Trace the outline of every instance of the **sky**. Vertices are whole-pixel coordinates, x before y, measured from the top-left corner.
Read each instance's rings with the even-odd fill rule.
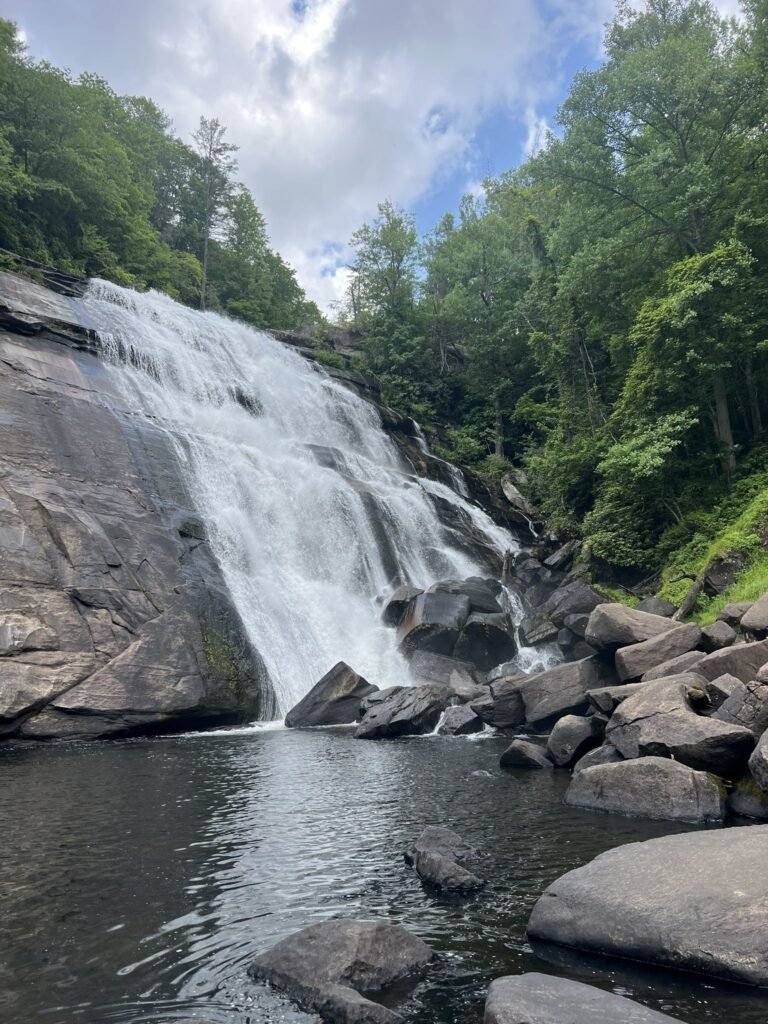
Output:
[[[604,25],[613,13],[613,0],[130,0],[4,0],[0,14],[17,22],[33,56],[79,72],[96,71],[120,93],[148,95],[172,117],[176,133],[187,139],[202,115],[218,117],[239,149],[239,178],[247,184],[266,218],[273,246],[294,266],[307,295],[325,309],[345,291],[351,233],[375,216],[377,204],[387,198],[415,214],[419,230],[428,231],[446,210],[455,210],[463,193],[478,190],[483,179],[520,163],[540,144],[575,71],[599,62]],[[719,0],[723,13],[735,13],[737,0]]]

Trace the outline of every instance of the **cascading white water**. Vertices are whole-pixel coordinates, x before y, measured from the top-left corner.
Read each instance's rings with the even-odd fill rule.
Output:
[[[408,668],[397,649],[393,631],[382,626],[376,597],[401,581],[426,586],[440,578],[463,578],[483,572],[477,560],[439,519],[433,501],[449,504],[469,530],[498,552],[517,547],[509,534],[463,497],[442,484],[416,478],[407,472],[375,409],[270,336],[219,315],[193,311],[156,292],[141,294],[94,280],[85,297],[124,402],[133,413],[152,419],[169,433],[185,471],[185,479],[248,634],[266,662],[283,715],[336,662],[343,659],[380,687],[408,681]]]

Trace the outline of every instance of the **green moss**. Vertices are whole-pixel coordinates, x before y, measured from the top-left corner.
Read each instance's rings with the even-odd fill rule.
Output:
[[[639,602],[639,598],[635,595],[629,593],[623,589],[610,587],[601,583],[595,585],[595,588],[600,594],[605,596],[607,602],[622,604],[633,609]]]
[[[242,679],[237,657],[226,637],[212,627],[203,632],[203,640],[205,653],[211,675],[218,681],[224,684],[231,693],[237,703],[243,703],[246,698],[246,694]]]
[[[316,348],[313,353],[314,359],[319,363],[339,369],[344,369],[346,364],[343,356],[337,352],[323,348]]]

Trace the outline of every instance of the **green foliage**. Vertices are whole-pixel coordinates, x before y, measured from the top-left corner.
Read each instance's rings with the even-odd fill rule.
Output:
[[[322,364],[340,369],[344,369],[346,364],[343,356],[337,352],[330,349],[322,348],[318,348],[313,351],[313,356],[316,361]]]
[[[184,303],[198,305],[203,295],[207,303],[260,326],[293,327],[320,317],[315,307],[307,303],[291,269],[270,249],[263,219],[246,188],[233,182],[232,147],[217,119],[202,119],[192,148],[171,134],[170,119],[146,97],[118,97],[104,80],[88,73],[74,79],[68,72],[29,58],[12,22],[0,19],[0,246],[71,273],[105,277],[124,285],[159,288]]]

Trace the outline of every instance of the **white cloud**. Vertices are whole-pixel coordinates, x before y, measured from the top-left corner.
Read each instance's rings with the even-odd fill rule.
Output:
[[[523,144],[523,156],[527,158],[536,154],[545,146],[549,125],[545,117],[539,116],[534,107],[528,107],[525,113],[525,122],[527,130],[527,134]]]
[[[570,48],[585,43],[595,53],[609,0],[547,0],[546,15],[543,0],[484,0],[479,5],[460,0],[224,0],[133,0],[129,15],[120,0],[23,0],[25,9],[39,16],[34,35],[48,34],[47,56],[81,70],[64,45],[78,52],[81,65],[107,75],[118,90],[148,93],[170,112],[179,133],[187,137],[201,114],[218,115],[239,147],[240,172],[264,212],[275,246],[295,267],[309,294],[326,304],[343,288],[344,248],[353,230],[376,213],[376,204],[386,197],[408,206],[437,186],[442,177],[458,170],[472,177],[472,138],[489,113],[502,110],[528,128],[528,150],[534,149],[545,124],[535,112],[563,87],[560,63]],[[53,43],[58,23],[63,38]]]

